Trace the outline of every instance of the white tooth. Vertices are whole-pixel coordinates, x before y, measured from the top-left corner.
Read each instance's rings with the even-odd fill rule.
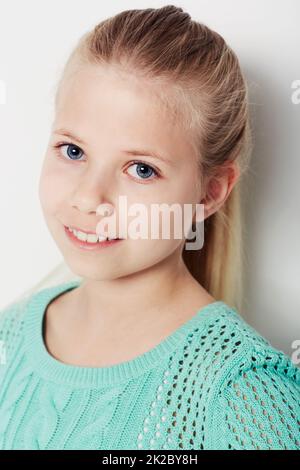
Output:
[[[82,241],[86,241],[90,243],[95,243],[108,240],[110,240],[112,239],[105,236],[94,234],[88,234],[80,231],[76,231],[76,230],[69,227],[68,226],[68,230],[73,233],[76,237],[77,238]]]
[[[80,231],[76,232],[75,233],[76,237],[80,240],[85,241],[87,240],[87,236],[89,236],[85,233]]]
[[[98,236],[95,234],[88,234],[87,238],[87,242],[93,243],[97,243],[98,239]]]

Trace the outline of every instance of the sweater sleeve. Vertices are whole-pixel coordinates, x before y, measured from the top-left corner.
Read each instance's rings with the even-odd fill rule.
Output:
[[[18,348],[19,342],[21,338],[23,326],[23,319],[26,303],[28,302],[28,298],[26,297],[19,301],[13,301],[3,308],[0,312],[0,366],[6,363],[13,352]]]
[[[236,373],[227,378],[216,397],[213,406],[209,448],[216,449],[251,450],[300,450],[300,371],[283,352],[275,349],[265,350],[255,347],[242,368],[238,367]]]

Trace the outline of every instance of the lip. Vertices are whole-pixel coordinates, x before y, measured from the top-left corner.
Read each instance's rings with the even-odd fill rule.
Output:
[[[113,246],[117,244],[123,240],[124,239],[107,240],[100,242],[92,243],[80,240],[78,240],[72,232],[68,230],[68,227],[64,226],[64,229],[67,236],[70,241],[76,246],[82,249],[90,251],[96,251],[109,247]],[[95,232],[84,232],[87,233],[91,233],[95,234]]]

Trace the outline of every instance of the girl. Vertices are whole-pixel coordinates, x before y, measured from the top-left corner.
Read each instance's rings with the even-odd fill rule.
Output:
[[[39,196],[46,223],[74,278],[40,288],[2,310],[0,328],[5,357],[0,368],[0,448],[8,449],[300,449],[300,371],[283,352],[276,349],[238,314],[241,303],[241,240],[239,183],[248,166],[251,144],[246,83],[236,55],[219,34],[192,19],[182,8],[168,5],[163,7],[124,11],[103,21],[81,38],[66,64],[55,97],[55,115],[39,184]],[[114,241],[104,242],[99,225],[105,214],[98,209],[107,204],[115,215],[121,215],[117,198],[125,196],[129,207],[138,202],[148,209],[157,204],[204,205],[205,242],[201,249],[186,249],[186,237],[133,239],[117,228],[117,233],[106,232]],[[193,226],[200,220],[194,210],[192,217]]]

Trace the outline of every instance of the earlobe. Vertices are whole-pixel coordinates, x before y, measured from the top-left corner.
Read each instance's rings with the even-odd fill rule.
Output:
[[[207,186],[207,193],[205,197],[201,200],[201,204],[204,204],[204,218],[207,218],[215,212],[216,212],[222,203],[224,196],[224,191],[225,189],[220,181],[214,176],[209,182]]]
[[[205,215],[205,219],[217,211],[225,202],[232,190],[238,179],[240,175],[240,171],[238,165],[235,163],[231,163],[233,164],[228,165],[224,172],[219,176],[212,176],[210,180],[207,185],[207,193],[205,197],[200,202],[205,205],[204,210]]]

